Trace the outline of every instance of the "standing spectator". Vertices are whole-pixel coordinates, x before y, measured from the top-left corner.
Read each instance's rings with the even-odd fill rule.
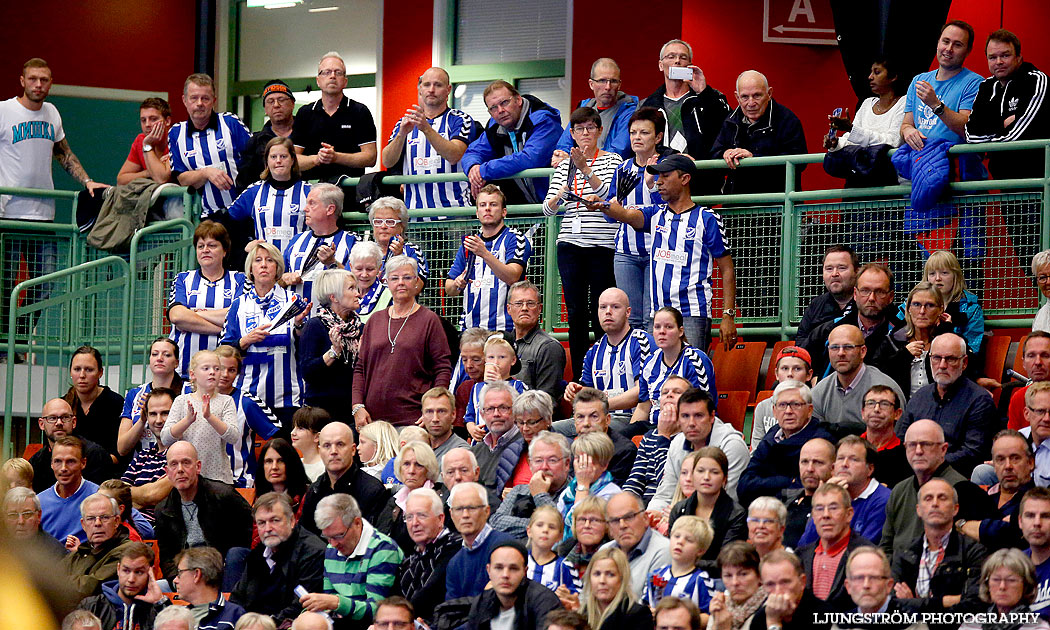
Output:
[[[117,445],[119,456],[125,457],[137,450],[147,448],[158,441],[159,435],[153,435],[143,417],[145,399],[152,390],[158,388],[167,388],[182,394],[190,393],[193,389],[188,381],[184,381],[177,371],[180,362],[178,345],[170,338],[162,336],[155,339],[150,345],[147,357],[151,380],[137,387],[130,388],[125,395],[124,409],[121,416]]]
[[[232,627],[246,611],[240,605],[228,601],[221,591],[224,565],[223,557],[216,549],[209,547],[196,547],[181,551],[175,561],[177,568],[173,582],[177,590],[179,598],[189,604],[188,609],[197,625],[187,629],[209,630]],[[155,627],[158,630],[168,630],[158,614]]]
[[[477,193],[476,203],[477,207],[476,215],[480,225],[479,233],[465,236],[456,254],[444,285],[446,295],[453,297],[463,293],[463,314],[460,321],[462,330],[480,326],[491,331],[501,331],[513,329],[513,322],[507,310],[507,296],[510,285],[524,279],[527,263],[533,252],[530,237],[504,224],[507,213],[505,195],[497,186],[489,184]]]
[[[567,202],[558,237],[558,263],[568,317],[570,354],[576,379],[581,378],[583,360],[592,331],[598,335],[598,297],[604,290],[614,285],[613,260],[617,227],[579,202]],[[564,161],[554,170],[543,206],[544,215],[558,214],[567,194],[607,196],[618,166],[623,159],[618,155],[600,150],[597,143],[602,129],[600,116],[594,108],[582,107],[571,113],[569,126],[577,146],[573,147],[568,161]]]
[[[590,627],[600,630],[612,630],[616,628],[635,628],[639,630],[652,630],[654,626],[650,609],[638,602],[644,598],[638,594],[638,588],[632,576],[633,570],[629,565],[626,553],[619,548],[608,546],[596,552],[586,571],[581,600],[580,613],[587,618]]]
[[[296,114],[291,138],[294,142],[296,153],[301,154],[300,167],[310,178],[336,184],[343,177],[360,177],[368,167],[374,166],[377,160],[376,129],[372,116],[366,106],[345,96],[344,91],[347,85],[346,66],[340,54],[332,50],[322,55],[318,65],[317,82],[322,97],[312,104],[301,107]]]
[[[564,347],[539,326],[539,320],[543,304],[540,289],[528,280],[522,280],[512,284],[508,292],[507,308],[514,324],[514,346],[520,366],[518,375],[529,389],[541,390],[547,393],[553,401],[561,399],[565,387],[563,377],[565,371],[566,355]]]
[[[577,108],[589,107],[595,109],[601,116],[600,132],[597,141],[602,150],[616,154],[623,158],[631,156],[631,144],[629,132],[629,122],[638,106],[638,98],[619,91],[622,84],[620,68],[613,58],[603,57],[593,61],[590,71],[588,84],[595,97],[581,100]],[[571,131],[571,121],[561,136],[552,157],[552,166],[556,168],[563,160],[569,157],[571,148],[577,145]]]
[[[475,137],[475,124],[470,115],[458,109],[450,109],[447,103],[452,90],[448,72],[439,67],[431,67],[420,76],[417,83],[418,101],[406,109],[405,115],[398,120],[382,152],[383,166],[409,176],[451,173],[463,173],[460,162],[469,144]],[[468,183],[460,181],[451,182],[406,184],[405,189],[406,206],[413,209],[469,206]]]
[[[291,136],[293,125],[293,111],[295,104],[294,96],[286,83],[278,78],[267,82],[261,93],[264,114],[267,119],[261,130],[253,133],[244,151],[245,163],[237,177],[237,186],[243,190],[256,181],[266,167],[266,159],[265,150],[270,140],[278,137],[287,138]]]
[[[359,241],[352,247],[349,259],[350,269],[356,279],[360,305],[356,312],[360,316],[362,324],[366,323],[372,313],[387,308],[392,297],[385,284],[380,277],[384,256],[376,242],[370,241]]]
[[[52,449],[51,464],[56,481],[54,485],[38,494],[41,505],[41,529],[59,541],[65,544],[67,549],[75,548],[79,541],[85,539],[84,529],[81,522],[80,506],[84,500],[98,491],[98,485],[83,478],[82,472],[86,462],[83,443],[79,438],[67,435],[57,439]]]
[[[106,450],[114,463],[118,462],[117,441],[120,417],[123,409],[123,398],[106,385],[102,385],[103,371],[103,361],[101,353],[95,348],[86,345],[78,348],[74,351],[70,361],[70,373],[72,385],[63,397],[76,415],[74,435],[98,444]]]
[[[812,332],[822,324],[842,316],[852,303],[855,310],[854,290],[860,265],[857,255],[853,249],[847,245],[836,244],[829,247],[825,252],[821,269],[825,292],[813,300],[809,305],[799,324],[795,340],[796,345],[804,348],[808,346]]]
[[[331,269],[348,269],[351,249],[357,241],[357,235],[340,229],[339,224],[343,208],[344,193],[340,188],[331,184],[319,183],[313,187],[305,202],[305,225],[308,229],[293,236],[283,249],[286,271],[282,277],[283,284],[293,288],[306,302],[312,302],[312,285],[321,271]]]
[[[137,178],[148,178],[159,184],[168,183],[171,178],[171,161],[168,144],[168,131],[171,126],[171,111],[168,102],[162,98],[150,97],[142,102],[139,109],[139,120],[142,131],[133,141],[129,154],[117,175],[116,180],[118,185],[126,185]]]
[[[406,240],[406,232],[409,221],[408,209],[402,200],[391,196],[377,198],[368,208],[368,219],[372,229],[372,235],[381,251],[379,272],[381,276],[385,272],[387,261],[401,255],[406,255],[417,262],[419,278],[424,285],[429,275],[429,266],[424,252],[411,241]]]
[[[235,487],[250,487],[258,465],[255,448],[256,438],[267,440],[280,433],[287,439],[289,430],[285,424],[278,428],[280,423],[272,410],[262,401],[248,391],[234,386],[239,377],[242,359],[240,349],[229,345],[221,345],[214,350],[219,359],[218,391],[233,398],[236,414],[235,423],[241,427],[241,438],[237,444],[230,443],[226,444],[226,452],[230,459]]]
[[[532,95],[522,95],[508,81],[496,80],[489,84],[483,92],[483,99],[491,117],[482,135],[471,143],[461,161],[461,168],[467,173],[472,195],[476,198],[481,188],[487,183],[496,183],[505,193],[509,203],[538,203],[547,184],[545,178],[505,180],[525,169],[548,167],[561,132],[561,119],[559,111]]]
[[[42,492],[53,485],[56,481],[52,466],[52,452],[57,440],[74,432],[76,427],[76,419],[69,405],[64,399],[54,398],[45,403],[37,423],[45,438],[41,447],[28,461],[32,468],[31,487],[37,492]],[[104,448],[86,439],[82,439],[85,462],[83,477],[95,483],[101,483],[110,478],[113,472],[113,461]]]
[[[228,210],[229,216],[238,233],[243,232],[239,227],[250,220],[254,227],[254,240],[246,244],[245,251],[250,250],[254,242],[263,241],[271,244],[280,251],[284,251],[294,237],[304,230],[306,204],[311,188],[301,177],[299,163],[290,139],[277,137],[270,140],[264,148],[265,166],[258,181],[250,185],[237,197]],[[234,252],[239,253],[242,243],[236,241]]]
[[[317,308],[315,317],[311,317],[304,326],[299,345],[299,359],[305,387],[303,400],[306,405],[323,408],[333,416],[341,416],[344,411],[346,389],[352,382],[363,331],[361,320],[356,312],[360,304],[356,280],[350,272],[343,269],[326,269],[315,274],[312,291]]]
[[[310,484],[315,481],[325,472],[325,466],[319,453],[318,442],[318,435],[321,429],[331,421],[331,416],[325,410],[306,407],[296,411],[293,417],[293,426],[290,437],[292,445],[301,456],[301,460]]]
[[[544,630],[548,613],[562,608],[558,597],[542,584],[526,577],[528,553],[519,541],[500,543],[491,550],[484,570],[492,587],[483,591],[471,606],[467,630],[487,630],[510,627],[522,630]]]

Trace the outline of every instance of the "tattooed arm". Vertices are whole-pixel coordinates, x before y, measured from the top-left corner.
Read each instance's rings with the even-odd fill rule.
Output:
[[[76,180],[85,186],[89,193],[94,196],[96,190],[103,190],[110,185],[95,182],[89,177],[79,160],[73,152],[70,147],[67,139],[63,138],[62,140],[55,143],[53,149],[53,155],[67,173]]]

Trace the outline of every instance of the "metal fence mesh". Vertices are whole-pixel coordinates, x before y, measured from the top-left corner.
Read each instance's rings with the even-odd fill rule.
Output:
[[[2,298],[0,307],[0,338],[5,340],[12,333],[18,342],[25,342],[32,336],[46,336],[54,333],[38,323],[37,316],[21,317],[17,320],[14,331],[9,330],[8,312],[10,295],[15,286],[21,282],[66,268],[73,264],[75,236],[70,233],[62,234],[37,234],[4,229],[0,234],[0,294]],[[18,299],[20,305],[41,301],[48,298],[52,293],[66,288],[48,283],[32,287]]]
[[[779,321],[781,285],[780,280],[781,239],[784,238],[781,207],[770,207],[739,207],[719,209],[734,264],[737,291],[736,302],[739,312],[738,323],[773,323]],[[717,278],[714,284],[713,317],[720,317],[722,304],[721,279]]]

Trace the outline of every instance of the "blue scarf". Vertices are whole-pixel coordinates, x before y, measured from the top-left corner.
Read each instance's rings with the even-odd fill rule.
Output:
[[[560,504],[559,509],[564,516],[564,538],[572,537],[573,508],[575,507],[575,499],[577,487],[577,478],[573,477],[559,499]],[[600,491],[613,482],[613,480],[610,472],[606,471],[594,482],[589,486],[590,496],[597,496]]]

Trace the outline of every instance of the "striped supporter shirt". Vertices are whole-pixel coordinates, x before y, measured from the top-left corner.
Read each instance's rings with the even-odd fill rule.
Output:
[[[658,205],[663,203],[662,198],[655,188],[649,189],[645,183],[644,166],[637,166],[633,157],[624,160],[616,171],[634,171],[638,176],[638,183],[625,200],[624,207],[640,208],[652,205]],[[652,237],[648,232],[636,230],[628,224],[620,222],[616,238],[616,252],[629,255],[648,255],[651,248]],[[609,198],[614,198],[617,193],[615,178],[610,187]],[[616,222],[613,218],[605,217],[608,222]]]
[[[684,345],[673,365],[667,365],[664,359],[663,351],[658,349],[644,366],[639,379],[639,401],[653,400],[649,421],[655,426],[658,418],[660,390],[665,380],[672,375],[682,376],[695,387],[706,391],[717,401],[717,393],[713,365],[706,353],[692,346]]]
[[[233,399],[236,411],[236,421],[241,427],[241,437],[235,444],[225,443],[226,451],[230,460],[233,476],[233,486],[238,487],[254,487],[254,479],[258,466],[254,446],[256,435],[266,440],[276,435],[279,429],[279,421],[270,409],[254,395],[235,388],[229,395]]]
[[[454,280],[467,271],[467,285],[463,292],[464,311],[460,321],[462,330],[473,327],[481,327],[491,331],[513,330],[513,322],[506,308],[509,285],[499,279],[481,257],[468,252],[462,244],[456,254],[447,277]],[[522,265],[522,278],[533,250],[530,239],[514,228],[504,225],[497,234],[489,238],[477,234],[483,241],[487,250],[503,263],[516,263]]]
[[[643,367],[656,349],[655,341],[649,333],[640,329],[633,329],[616,345],[611,345],[606,334],[589,349],[584,359],[581,383],[586,386],[595,388],[606,393],[609,398],[623,393],[635,386]],[[610,412],[614,417],[629,418],[631,409]]]
[[[538,564],[530,550],[528,559],[527,576],[530,580],[536,582],[555,592],[562,582],[561,582],[563,571],[562,567],[564,559],[557,557],[545,564]]]
[[[651,316],[661,307],[674,306],[686,317],[711,317],[711,276],[715,259],[730,254],[721,217],[709,208],[695,206],[683,213],[675,213],[664,204],[641,208],[645,220],[644,228],[652,237],[650,268]]]
[[[325,553],[323,587],[325,593],[338,595],[339,601],[336,613],[357,623],[362,628],[371,623],[379,601],[390,595],[400,566],[404,558],[403,552],[391,538],[375,529],[367,520],[362,519],[363,528],[360,540],[349,557],[343,555],[329,544]]]
[[[655,427],[643,436],[641,443],[638,448],[630,474],[624,484],[623,489],[632,492],[643,499],[644,504],[648,505],[661,481],[671,440],[670,438],[658,434]]]
[[[429,275],[429,266],[425,254],[415,244],[410,241],[405,241],[402,253],[417,261],[419,278],[426,282]],[[390,256],[389,250],[383,257],[381,264],[380,278],[384,278],[385,265]]]
[[[169,295],[168,310],[177,305],[181,305],[191,310],[204,309],[228,309],[242,291],[246,280],[245,274],[241,272],[226,271],[220,280],[212,282],[203,276],[199,270],[180,272],[173,280]],[[180,356],[180,374],[188,379],[190,358],[199,350],[214,350],[219,343],[220,335],[214,335],[182,331],[172,324],[169,336],[179,348]]]
[[[120,479],[134,487],[138,487],[158,480],[166,476],[166,454],[158,451],[156,443],[148,448],[136,450],[126,470]],[[153,508],[144,508],[140,511],[150,522],[154,522]]]
[[[124,398],[124,407],[120,418],[129,418],[133,425],[142,419],[146,397],[152,390],[152,380],[138,387],[130,388]],[[156,444],[157,438],[147,426],[142,435],[138,449],[145,449]],[[175,393],[180,394],[188,394],[192,392],[192,385],[188,381],[183,383],[182,391]]]
[[[707,613],[711,599],[710,592],[714,590],[714,582],[707,572],[696,568],[687,574],[676,577],[672,575],[671,565],[667,565],[652,574],[646,586],[646,603],[651,607],[655,607],[663,597],[672,596],[692,600],[699,608],[701,612]]]
[[[402,174],[407,175],[427,175],[463,172],[459,162],[450,162],[439,154],[417,127],[406,136],[402,157]],[[452,207],[463,207],[471,205],[468,198],[469,184],[465,181],[405,184],[404,198],[408,209]],[[433,129],[447,140],[458,140],[468,146],[472,139],[473,119],[469,114],[457,109],[447,109],[441,115],[428,121]],[[400,132],[401,122],[400,118],[395,125],[388,143]],[[427,217],[419,220],[430,221],[435,217]]]
[[[618,229],[617,224],[606,221],[602,213],[589,210],[578,203],[568,202],[561,205],[556,212],[564,212],[558,237],[558,243],[564,242],[583,247],[603,247],[613,250]],[[606,199],[617,168],[622,159],[618,154],[604,154],[589,162],[591,171],[602,183],[598,190],[593,190],[584,174],[578,168],[572,182],[569,184],[569,191],[583,197],[594,194]],[[542,209],[547,216],[555,214],[554,210],[549,209],[546,201],[554,198],[561,186],[567,183],[570,159],[564,159],[551,176],[549,190]]]
[[[381,310],[387,307],[391,300],[391,295],[386,286],[378,276],[374,283],[364,294],[360,296],[360,306],[356,312],[362,318],[362,324],[364,324],[372,313],[377,310]]]
[[[191,121],[178,122],[171,127],[168,134],[168,145],[170,150],[172,174],[177,176],[182,173],[212,166],[223,171],[235,182],[239,171],[239,161],[249,159],[242,154],[251,139],[251,133],[235,114],[227,112],[221,114],[213,113],[206,128],[202,130],[195,129]],[[230,207],[237,195],[237,189],[222,190],[207,180],[199,190],[202,198],[202,218]]]
[[[278,187],[269,181],[259,181],[254,183],[239,195],[230,207],[228,212],[232,218],[242,221],[252,219],[254,226],[256,239],[264,240],[273,245],[280,251],[284,250],[291,240],[305,230],[305,208],[311,185],[303,181],[298,181],[285,188]]]
[[[349,258],[351,249],[357,242],[358,238],[355,233],[338,230],[333,234],[319,237],[310,229],[294,236],[284,249],[283,253],[286,272],[292,272],[301,274],[303,282],[293,287],[294,292],[308,302],[312,301],[312,284],[316,280],[318,273],[327,267],[317,258],[316,251],[320,246],[325,245],[334,248],[334,262],[344,268],[349,268]],[[317,311],[318,305],[315,301],[313,312]],[[304,268],[307,263],[311,264],[309,268]]]

